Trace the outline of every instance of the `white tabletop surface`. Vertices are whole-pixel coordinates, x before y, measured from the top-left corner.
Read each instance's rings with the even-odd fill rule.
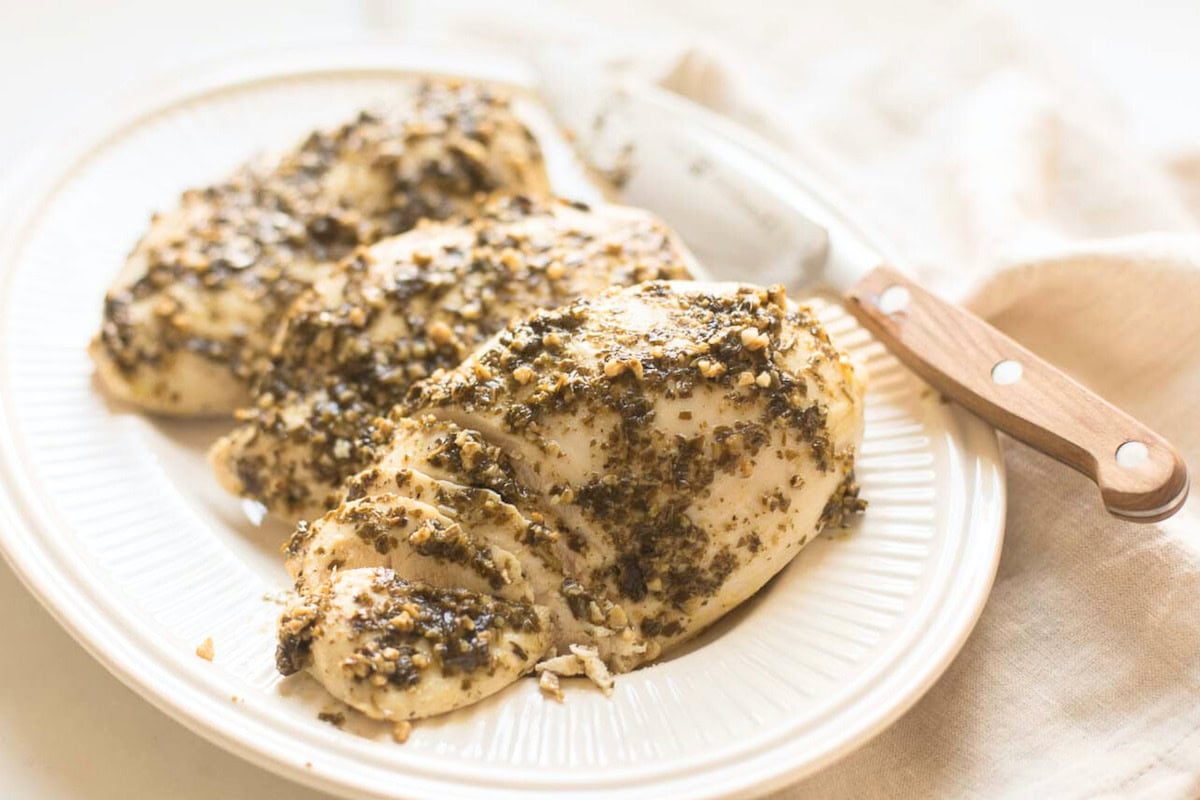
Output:
[[[8,567],[0,563],[0,639],[8,644],[0,650],[0,796],[27,798],[241,798],[301,800],[323,796],[271,775],[203,741],[122,686],[70,639],[26,591]],[[260,46],[381,36],[369,28],[380,3],[367,3],[368,13],[351,3],[292,0],[284,5],[226,0],[184,5],[142,0],[114,4],[67,0],[27,3],[5,0],[0,11],[0,180],[39,139],[39,134],[78,113],[79,107],[194,63]],[[1035,32],[1050,39],[1117,96],[1130,112],[1135,134],[1149,148],[1167,150],[1200,143],[1200,106],[1193,102],[1200,57],[1194,50],[1194,33],[1200,29],[1200,3],[1176,1],[1094,0],[1018,0],[1005,4]],[[911,8],[902,13],[886,0],[855,0],[832,9],[818,0],[804,1],[812,6],[813,30],[829,30],[821,39],[821,48],[871,46],[871,37],[886,36],[890,25],[913,27]],[[932,19],[955,4],[938,0],[915,2]],[[701,24],[720,13],[689,13],[691,24]],[[772,0],[758,6],[765,19],[774,4],[792,0]],[[683,0],[659,0],[659,7],[683,8]],[[393,16],[403,21],[407,3]]]

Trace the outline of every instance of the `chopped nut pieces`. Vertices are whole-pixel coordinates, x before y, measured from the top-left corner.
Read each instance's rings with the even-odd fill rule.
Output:
[[[446,344],[452,341],[454,337],[452,329],[443,322],[437,321],[430,326],[428,332],[430,340],[439,345]]]
[[[537,664],[535,669],[539,674],[549,672],[562,677],[571,677],[584,674],[584,668],[580,659],[573,654],[551,657]]]
[[[539,684],[545,692],[545,687],[541,682],[545,674],[566,677],[585,675],[607,696],[611,695],[615,682],[605,663],[599,656],[597,648],[588,646],[572,644],[570,648],[571,654],[548,659],[538,664],[535,668],[539,675]],[[557,677],[553,682],[557,689]]]
[[[741,330],[740,337],[743,345],[747,350],[754,351],[760,350],[768,346],[771,338],[766,334],[761,332],[755,328],[749,327]]]
[[[538,681],[540,691],[547,697],[561,703],[565,699],[557,675],[551,671],[540,671]]]
[[[194,650],[197,656],[209,662],[213,661],[215,653],[213,639],[208,637]]]
[[[403,744],[407,742],[411,734],[413,727],[412,722],[405,720],[394,723],[392,730],[392,738],[398,743]]]

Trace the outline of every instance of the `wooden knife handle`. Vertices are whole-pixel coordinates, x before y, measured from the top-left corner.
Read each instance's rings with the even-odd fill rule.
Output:
[[[1171,445],[1157,434],[1036,356],[982,320],[957,306],[944,302],[892,269],[879,267],[862,279],[847,295],[848,308],[891,352],[932,386],[1000,430],[1083,473],[1097,484],[1108,512],[1128,521],[1151,522],[1168,518],[1182,506],[1190,485],[1186,465]]]

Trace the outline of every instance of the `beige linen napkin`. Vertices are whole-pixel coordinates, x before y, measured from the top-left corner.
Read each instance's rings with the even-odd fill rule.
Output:
[[[935,30],[904,37],[885,51],[804,62],[797,80],[777,31],[804,24],[782,3],[772,3],[769,18],[753,22],[754,9],[735,3],[719,46],[668,35],[669,23],[601,38],[594,23],[515,14],[509,24],[481,21],[477,13],[440,26],[489,36],[529,37],[533,19],[560,41],[571,36],[615,68],[634,70],[768,135],[814,165],[899,251],[925,283],[975,311],[1173,440],[1193,467],[1200,467],[1200,243],[1195,204],[1200,195],[1200,157],[1179,156],[1172,171],[1142,154],[1129,142],[1121,116],[1103,94],[999,17],[964,13]],[[1009,478],[1007,539],[993,594],[972,637],[940,682],[900,721],[852,756],[778,795],[782,798],[961,797],[1200,797],[1200,503],[1194,498],[1174,520],[1144,527],[1107,517],[1094,485],[1057,463],[1007,439],[1004,446]],[[688,8],[668,0],[652,6]]]

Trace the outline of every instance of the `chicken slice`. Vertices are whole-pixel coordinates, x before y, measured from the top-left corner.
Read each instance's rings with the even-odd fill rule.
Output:
[[[291,606],[282,618],[277,663],[281,672],[288,675],[307,668],[331,694],[375,719],[406,720],[450,711],[489,696],[528,672],[548,648],[549,626],[545,610],[523,602],[511,602],[463,589],[441,589],[401,579],[392,570],[362,568],[337,573],[304,603]]]
[[[344,504],[312,525],[302,524],[289,543],[287,567],[300,591],[312,590],[336,570],[386,566],[410,580],[441,588],[462,588],[479,593],[491,593],[505,600],[532,600],[532,594],[519,559],[492,540],[500,537],[481,538],[476,531],[462,526],[446,512],[415,499],[387,493]]]
[[[551,193],[539,146],[503,95],[484,85],[443,80],[426,82],[385,115],[366,114],[335,129],[315,132],[276,161],[248,164],[219,185],[186,191],[176,208],[156,216],[105,300],[101,330],[89,348],[107,391],[148,411],[183,416],[226,414],[249,401],[248,386],[284,310],[299,295],[353,249],[411,229],[423,218],[441,219],[476,213],[479,193],[500,190],[543,197]]]
[[[414,385],[377,464],[349,480],[347,502],[313,526],[317,530],[347,508],[404,497],[432,506],[474,537],[517,557],[547,627],[545,673],[586,674],[608,691],[612,673],[627,672],[693,636],[759,589],[823,528],[860,509],[852,468],[863,425],[863,377],[831,343],[810,309],[787,302],[781,287],[769,290],[733,284],[654,282],[582,299],[560,309],[538,312],[490,339],[460,365]],[[341,576],[337,569],[319,560],[298,585],[300,609],[314,605]],[[309,669],[342,697],[347,677]],[[293,558],[302,561],[321,536],[299,535]],[[289,641],[291,613],[281,627],[281,643]],[[438,713],[431,704],[409,708],[415,714]],[[353,531],[340,535],[358,543],[372,540]],[[326,617],[325,635],[336,636],[336,620]],[[407,561],[392,573],[406,579]],[[497,508],[511,523],[497,524]]]
[[[693,259],[667,228],[645,212],[610,205],[592,210],[563,202],[504,197],[492,201],[470,225],[431,225],[379,243],[348,260],[301,297],[287,313],[275,343],[271,365],[257,385],[257,403],[238,414],[243,424],[215,445],[210,456],[220,483],[232,492],[262,502],[271,512],[290,519],[315,517],[337,502],[344,480],[374,462],[392,431],[385,419],[413,382],[442,367],[454,367],[474,348],[513,319],[538,308],[555,307],[615,285],[627,285],[647,280],[690,277]]]

